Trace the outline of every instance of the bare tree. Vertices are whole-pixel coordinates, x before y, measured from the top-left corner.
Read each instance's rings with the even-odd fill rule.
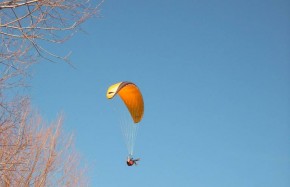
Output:
[[[1,120],[0,133],[0,186],[33,186],[37,187],[52,186],[87,186],[87,180],[84,178],[83,171],[80,166],[78,154],[73,149],[71,136],[64,137],[61,132],[62,117],[59,117],[57,121],[48,126],[42,120],[40,116],[30,112],[28,102],[25,100],[20,103],[18,107],[19,112],[14,113],[14,116],[11,116],[4,121]]]
[[[45,124],[40,116],[30,110],[29,98],[21,95],[13,88],[22,88],[28,75],[28,70],[31,65],[41,58],[52,62],[63,61],[68,62],[69,54],[65,55],[60,55],[51,50],[54,45],[63,43],[71,37],[76,31],[80,30],[80,24],[89,18],[98,14],[99,7],[104,0],[91,4],[89,0],[2,0],[0,3],[0,186],[33,186],[37,187],[48,186],[86,186],[88,181],[84,178],[83,171],[79,164],[79,159],[77,154],[73,149],[71,135],[65,138],[61,132],[62,116],[54,124]]]
[[[51,45],[63,43],[73,35],[76,31],[80,29],[79,25],[89,18],[96,15],[103,0],[99,0],[98,4],[92,5],[89,0],[5,0],[0,3],[0,71],[1,75],[0,80],[0,88],[8,80],[14,80],[8,85],[22,84],[23,77],[25,77],[27,68],[40,57],[49,61],[68,61],[69,54],[65,55],[59,55],[51,50]]]
[[[0,30],[1,38],[2,42],[1,61],[5,61],[8,59],[13,59],[13,61],[25,62],[25,58],[18,58],[22,57],[33,49],[38,56],[51,60],[51,57],[59,58],[63,60],[67,60],[67,57],[63,57],[56,55],[43,47],[42,42],[57,43],[62,43],[70,37],[71,37],[72,33],[77,30],[79,25],[89,18],[97,13],[99,5],[93,6],[86,0],[10,0],[0,3]],[[29,61],[32,56],[29,56]]]

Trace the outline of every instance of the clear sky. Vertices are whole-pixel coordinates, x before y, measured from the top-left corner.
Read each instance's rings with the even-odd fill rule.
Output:
[[[241,1],[231,0],[150,0],[145,1],[127,0],[107,0],[102,6],[101,17],[87,22],[83,27],[86,33],[78,33],[73,39],[62,45],[56,46],[54,50],[60,55],[72,51],[71,60],[75,69],[63,63],[51,63],[47,62],[34,66],[31,85],[32,103],[48,121],[54,120],[61,111],[65,115],[64,128],[66,132],[74,132],[76,146],[89,166],[89,174],[92,186],[113,187],[126,187],[131,186],[150,187],[290,187],[290,0],[245,0]],[[112,112],[110,101],[106,99],[106,91],[110,85],[120,81],[131,81],[137,84],[142,91],[145,103],[145,113],[137,139],[135,153],[136,157],[141,157],[140,165],[136,167],[126,167],[125,160],[127,154],[119,126],[115,121],[115,116]]]

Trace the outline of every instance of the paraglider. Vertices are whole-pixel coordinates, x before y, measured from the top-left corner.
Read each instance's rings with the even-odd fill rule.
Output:
[[[136,159],[134,159],[129,156],[128,157],[126,162],[128,166],[137,165],[138,165],[137,161],[140,161],[140,158]]]
[[[128,153],[129,155],[127,159],[127,164],[128,166],[137,165],[137,161],[141,160],[139,159],[133,159],[132,157],[134,150],[135,140],[136,138],[139,125],[143,117],[144,113],[144,103],[143,98],[141,92],[137,86],[134,83],[130,82],[120,82],[115,84],[114,84],[109,87],[106,95],[108,99],[111,99],[118,95],[127,109],[125,109],[127,114],[129,113],[131,115],[128,115],[130,119],[126,120],[120,120],[120,122],[122,130],[126,145],[127,145]]]

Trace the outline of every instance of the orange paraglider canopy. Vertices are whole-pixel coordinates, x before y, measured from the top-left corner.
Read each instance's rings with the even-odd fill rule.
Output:
[[[134,122],[135,123],[137,123],[141,121],[144,113],[144,104],[142,95],[140,91],[136,85],[134,83],[130,82],[119,82],[109,87],[107,93],[107,97],[108,99],[112,99],[117,93],[123,101],[129,111]]]

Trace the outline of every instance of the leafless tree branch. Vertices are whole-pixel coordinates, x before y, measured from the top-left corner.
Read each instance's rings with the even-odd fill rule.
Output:
[[[9,78],[16,77],[23,74],[22,70],[30,67],[30,65],[36,62],[38,58],[42,58],[51,62],[58,62],[60,61],[69,62],[68,55],[59,55],[57,52],[47,48],[48,44],[60,44],[66,41],[72,37],[74,33],[80,30],[80,25],[89,18],[98,15],[100,5],[102,4],[104,0],[100,0],[99,2],[91,2],[88,0],[5,0],[0,3],[0,75],[1,73],[0,82]],[[6,79],[1,78],[6,76]]]
[[[27,100],[23,100],[20,106],[17,106],[18,110],[21,109],[21,112],[15,113],[12,115],[8,115],[5,121],[3,121],[0,127],[0,186],[34,186],[38,187],[51,186],[86,186],[87,181],[83,175],[84,170],[80,169],[79,164],[79,155],[74,151],[71,136],[64,137],[61,131],[62,117],[59,117],[57,121],[49,125],[45,124],[39,115],[37,115],[29,110],[29,104]]]
[[[17,186],[33,186],[37,187],[48,186],[87,186],[87,180],[84,180],[83,171],[79,166],[79,157],[73,149],[72,138],[70,137],[65,138],[61,132],[62,117],[52,124],[48,125],[44,123],[40,116],[30,111],[29,99],[22,96],[13,88],[25,87],[25,80],[29,75],[28,71],[31,65],[35,63],[40,58],[45,59],[52,62],[61,61],[69,62],[68,55],[60,55],[55,52],[50,50],[47,46],[51,44],[56,45],[64,42],[71,38],[75,32],[80,31],[80,25],[89,18],[98,15],[99,7],[103,2],[102,0],[97,4],[93,5],[89,0],[4,0],[0,2],[0,186],[8,187]]]

